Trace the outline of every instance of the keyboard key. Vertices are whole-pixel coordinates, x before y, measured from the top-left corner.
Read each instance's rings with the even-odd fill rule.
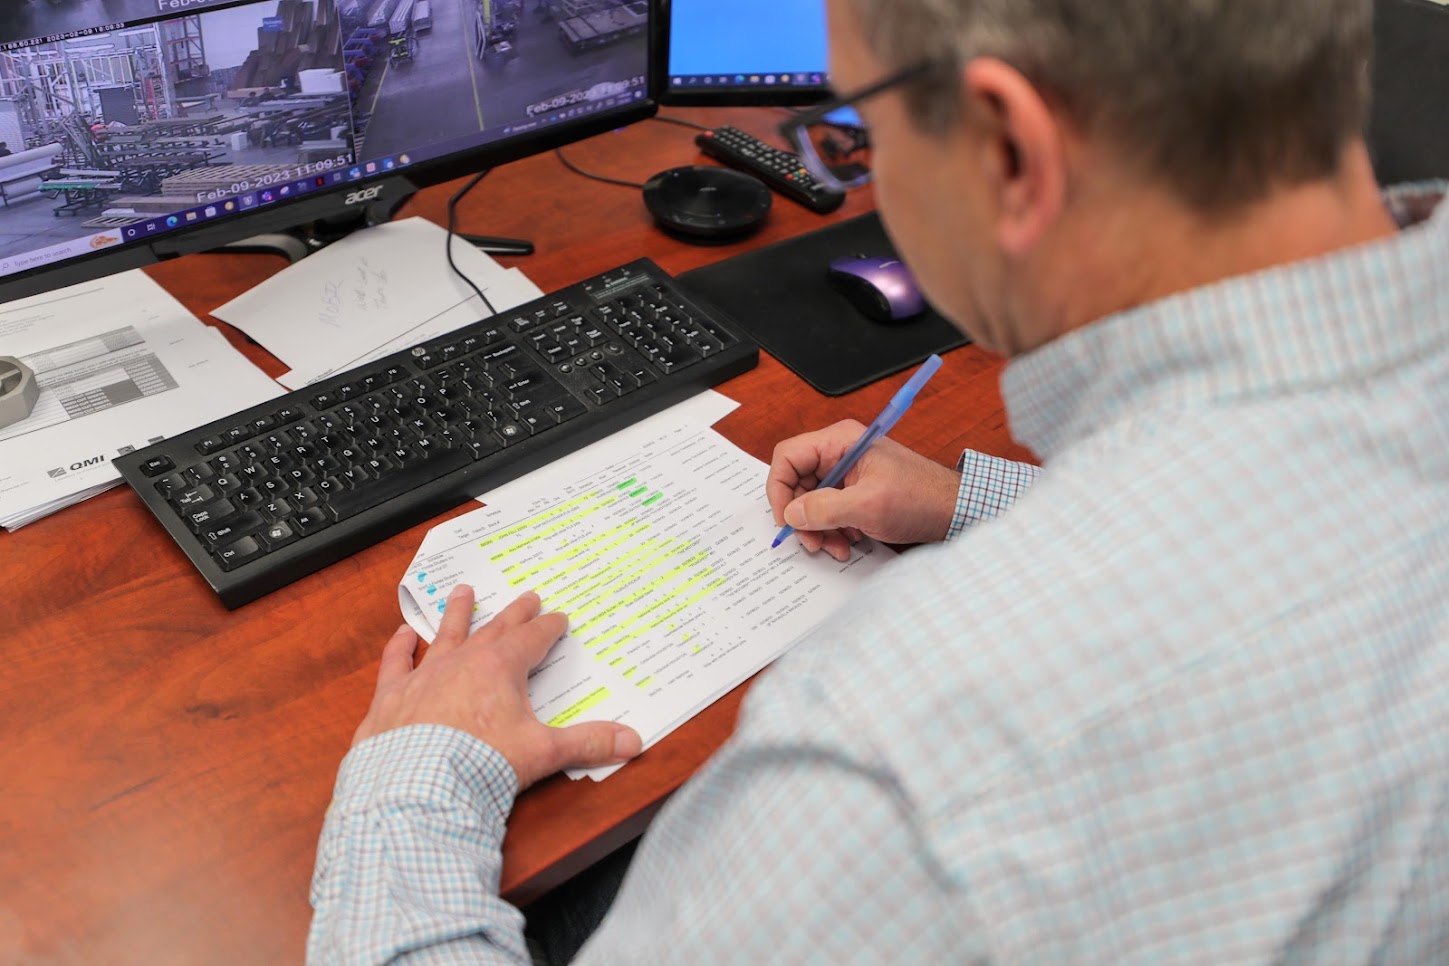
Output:
[[[144,475],[152,477],[175,468],[175,462],[168,456],[157,456],[144,461],[139,468]]]
[[[175,493],[190,487],[190,483],[179,473],[173,473],[156,481],[155,488],[163,497],[170,497]]]
[[[287,521],[280,521],[269,524],[257,533],[263,546],[269,550],[274,551],[295,542],[299,535]]]
[[[210,502],[217,496],[209,485],[202,484],[178,492],[173,497],[173,502],[179,509],[186,511],[198,508]]]
[[[262,520],[272,522],[284,520],[293,514],[294,509],[286,499],[279,497],[262,504],[259,512]]]
[[[183,476],[195,484],[203,483],[213,479],[216,475],[215,471],[206,463],[200,463],[189,467],[183,471]]]
[[[190,511],[186,515],[186,521],[193,531],[199,533],[206,529],[213,528],[236,513],[236,508],[228,499],[219,499]]]
[[[308,509],[301,510],[292,521],[297,532],[302,536],[306,536],[316,532],[330,525],[326,515],[320,508],[313,507]]]
[[[407,493],[424,484],[471,463],[471,456],[465,451],[451,450],[439,452],[429,460],[418,460],[410,466],[405,466],[364,487],[348,490],[339,487],[326,497],[326,506],[334,521],[341,521]]]
[[[587,411],[586,407],[570,397],[563,400],[551,403],[546,407],[557,423],[561,423],[580,415],[584,415]]]
[[[215,551],[212,555],[224,571],[232,571],[243,564],[263,555],[266,551],[257,540],[249,536],[244,536],[236,541]]]
[[[510,419],[500,420],[493,432],[494,436],[505,446],[529,437],[532,433],[530,428],[524,423]]]
[[[203,541],[213,548],[230,543],[254,530],[264,522],[256,513],[244,512],[235,514],[213,527],[203,530],[200,535]]]

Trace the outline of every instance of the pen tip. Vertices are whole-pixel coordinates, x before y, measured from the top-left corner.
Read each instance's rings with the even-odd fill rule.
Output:
[[[775,549],[780,545],[784,538],[783,536],[777,536],[772,542],[771,549]]]

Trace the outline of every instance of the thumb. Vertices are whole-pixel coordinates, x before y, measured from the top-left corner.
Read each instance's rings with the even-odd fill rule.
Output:
[[[642,739],[632,728],[611,722],[587,722],[554,730],[553,741],[557,769],[576,768],[590,768],[621,763],[638,755],[642,749]]]
[[[380,692],[393,682],[407,676],[413,669],[413,664],[418,643],[418,637],[409,625],[403,623],[385,645],[380,662],[376,690]]]
[[[854,505],[856,501],[849,491],[836,488],[824,488],[805,493],[787,505],[784,511],[784,521],[796,530],[813,531],[831,530],[851,526],[860,526],[859,514]]]

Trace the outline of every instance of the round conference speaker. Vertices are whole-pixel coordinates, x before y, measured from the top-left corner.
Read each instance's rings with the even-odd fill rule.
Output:
[[[772,205],[772,193],[761,181],[745,173],[717,166],[684,166],[668,169],[655,175],[644,185],[643,194],[645,205],[662,228],[684,240],[703,242],[738,238],[759,229]]]

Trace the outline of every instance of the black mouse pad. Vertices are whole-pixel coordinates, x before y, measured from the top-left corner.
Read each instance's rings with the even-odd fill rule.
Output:
[[[682,274],[678,279],[688,292],[721,309],[770,353],[820,392],[832,396],[841,395],[912,366],[935,354],[966,344],[970,340],[932,309],[910,320],[885,324],[870,321],[827,282],[827,267],[832,260],[843,255],[893,256],[894,250],[874,212]]]

